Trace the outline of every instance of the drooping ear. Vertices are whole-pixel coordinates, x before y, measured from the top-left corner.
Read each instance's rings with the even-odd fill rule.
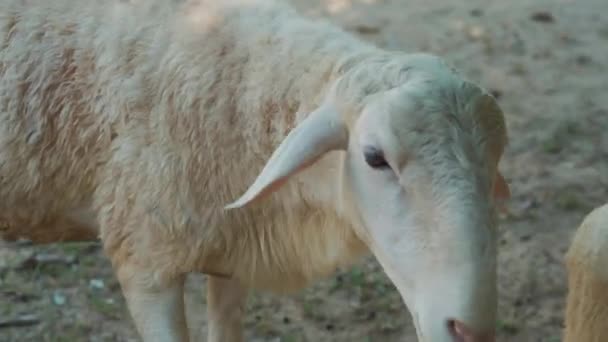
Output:
[[[313,112],[294,129],[288,135],[274,152],[255,181],[239,199],[224,208],[231,209],[239,208],[261,199],[280,188],[290,177],[303,170],[319,159],[326,153],[333,150],[346,150],[348,143],[348,131],[339,114],[331,105],[324,105]]]
[[[494,157],[497,164],[501,157],[505,146],[508,142],[506,127],[503,113],[496,100],[490,93],[483,93],[479,98],[474,112],[477,117],[478,122],[486,133],[492,137],[490,147],[490,154]],[[493,195],[494,199],[501,201],[509,199],[511,195],[509,187],[500,171],[497,168],[494,182]],[[472,85],[472,89],[478,89],[476,85]]]
[[[503,176],[503,175],[498,171],[497,170],[496,177],[494,184],[493,195],[495,199],[500,200],[505,200],[509,199],[511,195],[509,186]]]

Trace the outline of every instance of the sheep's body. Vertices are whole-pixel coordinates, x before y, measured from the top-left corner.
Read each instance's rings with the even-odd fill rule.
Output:
[[[0,99],[3,107],[0,122],[0,191],[2,215],[18,233],[47,241],[63,236],[52,229],[65,230],[66,222],[92,212],[100,222],[102,240],[117,266],[127,254],[163,277],[194,270],[232,274],[248,284],[279,289],[304,286],[310,280],[331,271],[365,249],[349,229],[325,229],[329,226],[347,227],[339,217],[323,209],[327,194],[307,191],[306,178],[331,177],[332,168],[305,174],[301,184],[294,182],[277,197],[256,209],[227,215],[222,208],[254,179],[274,148],[298,119],[296,109],[304,113],[316,107],[327,82],[339,72],[335,51],[346,56],[372,48],[353,43],[348,36],[321,23],[312,25],[275,6],[233,8],[226,6],[216,12],[194,8],[185,16],[167,16],[165,11],[111,0],[114,8],[108,9],[107,2],[81,1],[28,2],[3,0],[0,15],[0,30],[5,46],[0,53]],[[309,44],[313,51],[293,45],[287,38],[295,34],[305,37],[298,44]],[[273,22],[290,20],[291,26],[274,28]],[[240,21],[236,12],[257,11]],[[147,244],[158,246],[149,251]]]
[[[578,228],[567,253],[566,260],[568,276],[568,293],[566,303],[564,342],[598,342],[605,341],[608,336],[608,203],[590,212]]]
[[[471,333],[461,324],[455,334],[492,333],[495,310],[494,222],[490,213],[490,187],[507,137],[501,112],[490,95],[460,77],[437,57],[384,52],[324,22],[301,18],[292,9],[270,0],[188,1],[0,0],[0,220],[8,225],[3,234],[8,237],[24,236],[40,242],[101,238],[106,253],[111,260],[137,326],[146,341],[187,341],[182,296],[184,275],[194,271],[227,276],[232,280],[209,277],[210,341],[240,340],[239,314],[246,287],[291,292],[354,261],[372,249],[397,284],[402,296],[414,274],[406,270],[415,260],[444,261],[442,276],[459,282],[425,280],[437,284],[448,284],[463,296],[449,294],[412,303],[418,310],[425,309],[422,329],[436,341],[450,339],[442,314],[460,315],[474,325]],[[412,209],[413,215],[427,214],[430,203],[459,218],[427,217],[404,218],[406,192],[385,192],[383,201],[402,201],[390,207],[394,221],[370,233],[354,199],[370,199],[351,177],[359,152],[344,153],[333,149],[359,148],[353,137],[353,148],[344,142],[345,130],[355,137],[361,112],[379,100],[378,93],[387,98],[380,109],[395,125],[378,133],[384,138],[397,134],[396,145],[421,151],[418,170],[431,169],[410,175],[421,179],[420,191],[411,192],[426,203]],[[252,183],[264,165],[272,164],[239,202],[240,209],[226,211],[224,206],[234,200]],[[429,233],[423,223],[445,222],[444,236]],[[299,155],[267,160],[284,146]],[[270,191],[268,199],[254,203],[248,195]],[[298,172],[283,187],[281,172]],[[439,252],[427,247],[437,243],[454,245]],[[396,172],[389,185],[400,190]],[[291,134],[296,126],[304,131],[298,138]],[[407,230],[420,224],[420,233]],[[407,234],[415,235],[408,243]]]

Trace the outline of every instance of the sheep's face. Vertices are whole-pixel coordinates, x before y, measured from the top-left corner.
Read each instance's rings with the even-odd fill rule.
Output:
[[[497,301],[496,280],[496,226],[494,203],[496,198],[508,196],[508,188],[496,168],[506,139],[502,113],[491,96],[484,94],[476,86],[460,81],[444,68],[445,80],[420,77],[419,81],[409,78],[406,84],[368,96],[362,109],[354,115],[339,97],[332,95],[292,131],[275,151],[255,181],[237,201],[226,207],[232,209],[245,206],[277,190],[291,177],[311,165],[328,152],[334,150],[345,151],[341,177],[335,179],[335,189],[342,189],[337,196],[338,211],[350,218],[361,239],[366,242],[400,292],[414,319],[420,341],[433,342],[488,342],[493,340]],[[421,62],[437,60],[422,58]]]
[[[451,98],[440,98],[437,93],[430,93],[432,84],[412,84],[376,96],[357,118],[350,130],[345,169],[345,201],[350,202],[359,216],[360,233],[398,289],[412,314],[420,341],[493,341],[497,302],[496,283],[496,225],[494,206],[494,184],[505,186],[497,171],[498,156],[492,155],[497,146],[502,147],[504,135],[502,117],[492,98],[486,95],[471,99],[453,98],[463,102],[450,104]],[[478,121],[495,115],[495,127]],[[476,110],[495,110],[476,114]]]

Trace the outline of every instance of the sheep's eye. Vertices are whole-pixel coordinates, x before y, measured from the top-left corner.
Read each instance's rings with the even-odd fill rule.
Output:
[[[369,166],[375,169],[384,169],[390,167],[386,160],[382,151],[375,148],[369,147],[364,150],[364,156],[366,161]]]

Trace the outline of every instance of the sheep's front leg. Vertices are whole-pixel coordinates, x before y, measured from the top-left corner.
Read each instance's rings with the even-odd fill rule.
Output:
[[[133,274],[121,277],[119,272],[119,280],[132,318],[141,337],[144,342],[185,342],[189,341],[184,305],[184,283],[185,277],[180,277],[162,286],[152,285],[150,279],[133,278]]]
[[[208,342],[239,342],[243,341],[243,334],[242,321],[245,309],[247,292],[240,284],[233,280],[210,276],[209,275],[207,288],[208,322]]]

